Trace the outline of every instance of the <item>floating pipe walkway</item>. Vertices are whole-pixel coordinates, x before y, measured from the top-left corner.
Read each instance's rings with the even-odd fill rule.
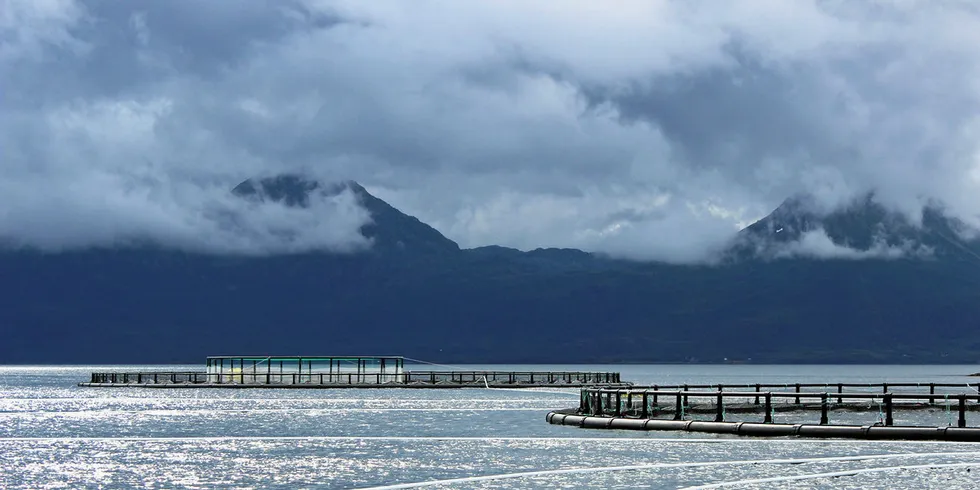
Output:
[[[549,423],[582,427],[642,430],[667,430],[731,434],[762,437],[784,436],[963,441],[980,441],[980,427],[967,427],[966,414],[968,410],[980,409],[980,393],[936,394],[936,387],[964,387],[959,385],[928,384],[931,393],[893,393],[887,388],[898,386],[923,388],[923,384],[903,383],[887,383],[883,393],[827,392],[804,392],[799,389],[791,392],[729,391],[664,390],[660,387],[586,388],[581,391],[580,406],[574,410],[551,412],[545,417]],[[957,427],[895,426],[893,413],[897,409],[931,407],[939,399],[955,403],[958,416]],[[780,409],[802,410],[814,408],[803,403],[806,399],[819,401],[820,419],[818,424],[773,423],[774,401],[785,400]],[[868,410],[877,401],[882,421],[874,425],[831,425],[829,419],[830,409]],[[764,411],[762,422],[726,421],[726,406],[732,406],[731,400],[755,400],[738,407],[745,411]],[[707,398],[713,401],[714,421],[684,420],[686,413],[691,413],[690,398]],[[672,413],[672,420],[656,418],[659,413]],[[661,405],[658,401],[664,398],[671,400],[673,404]],[[861,401],[870,401],[867,407],[862,406]]]
[[[763,437],[783,437],[838,438],[884,440],[923,440],[961,442],[980,442],[980,427],[910,427],[863,425],[830,425],[741,422],[721,422],[686,420],[643,419],[591,416],[551,412],[545,418],[550,424],[567,425],[585,428],[606,429],[677,431]]]

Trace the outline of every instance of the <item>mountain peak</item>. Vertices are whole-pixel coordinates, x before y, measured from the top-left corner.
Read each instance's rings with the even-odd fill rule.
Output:
[[[353,180],[325,183],[300,174],[280,174],[275,176],[246,180],[231,190],[234,195],[248,199],[269,200],[282,203],[288,206],[309,207],[311,195],[316,191],[328,196],[336,195],[346,191],[352,192],[360,204],[370,213],[372,220],[361,228],[362,234],[373,241],[372,251],[380,252],[451,253],[460,251],[458,245],[433,228],[414,217],[405,214],[370,193],[360,184]]]
[[[866,255],[873,255],[875,251],[889,251],[891,256],[902,255],[910,251],[924,252],[955,256],[967,252],[972,255],[980,248],[962,238],[961,233],[965,225],[957,219],[948,217],[938,205],[931,204],[923,209],[921,222],[916,222],[904,214],[889,209],[877,201],[873,192],[858,197],[846,204],[835,209],[822,208],[812,196],[802,195],[789,198],[770,214],[742,230],[736,239],[732,252],[740,258],[774,255],[786,252],[787,248],[820,234],[824,235],[823,242],[827,246]]]
[[[298,174],[281,174],[258,179],[248,179],[233,188],[232,193],[237,196],[253,199],[263,200],[268,199],[275,202],[280,202],[288,206],[309,207],[309,197],[315,191],[319,190],[328,195],[335,195],[347,189],[352,190],[357,195],[367,194],[366,190],[355,181],[343,181],[326,185],[317,180]]]

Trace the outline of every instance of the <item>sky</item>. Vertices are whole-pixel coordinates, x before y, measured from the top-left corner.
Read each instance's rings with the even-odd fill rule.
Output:
[[[248,0],[244,2],[0,0],[0,238],[52,250],[152,240],[183,248],[223,252],[274,253],[310,249],[344,251],[366,246],[358,229],[371,218],[350,194],[321,197],[305,212],[232,198],[228,190],[249,177],[301,171],[325,181],[355,180],[396,207],[427,222],[464,247],[496,244],[520,248],[573,247],[632,258],[684,262],[701,260],[719,249],[741,228],[766,215],[788,197],[807,193],[829,210],[871,190],[883,205],[914,216],[929,199],[942,201],[950,214],[976,224],[980,209],[980,9],[974,1],[908,0],[619,1],[613,4],[579,1],[386,1]]]

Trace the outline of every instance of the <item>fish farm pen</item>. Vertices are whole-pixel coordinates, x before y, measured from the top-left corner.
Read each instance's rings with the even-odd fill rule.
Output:
[[[615,372],[527,371],[464,371],[405,370],[405,357],[395,356],[213,356],[206,358],[205,371],[92,372],[90,381],[78,384],[85,387],[145,387],[168,388],[192,387],[205,388],[379,388],[384,387],[421,388],[498,387],[579,387],[597,385],[620,385],[620,374]]]
[[[627,387],[587,387],[582,389],[579,408],[547,413],[546,420],[552,424],[590,428],[697,432],[768,437],[787,436],[831,438],[961,441],[980,442],[980,427],[967,425],[967,412],[980,410],[980,384],[905,383],[859,384],[850,383],[814,384],[793,384],[631,386]],[[924,413],[915,424],[896,424],[896,413]],[[934,425],[924,425],[920,422],[930,416],[939,418]],[[866,420],[869,413],[875,415],[873,422]]]

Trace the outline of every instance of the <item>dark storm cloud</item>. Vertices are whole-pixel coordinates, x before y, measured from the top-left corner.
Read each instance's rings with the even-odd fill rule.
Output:
[[[593,104],[611,102],[616,106],[621,118],[627,122],[645,120],[660,128],[675,147],[681,158],[698,168],[739,165],[739,160],[759,161],[776,156],[787,156],[806,148],[818,152],[814,157],[825,159],[831,156],[835,145],[834,128],[827,124],[833,119],[827,113],[834,110],[835,101],[813,100],[813,96],[824,97],[824,91],[807,67],[765,67],[749,54],[733,56],[734,66],[716,68],[693,74],[670,75],[634,83],[627,89],[613,94],[589,94]]]
[[[99,0],[79,3],[72,9],[80,12],[78,19],[65,29],[76,42],[76,50],[55,47],[43,55],[20,58],[21,66],[40,64],[41,68],[59,76],[36,77],[36,72],[24,71],[30,80],[20,79],[11,86],[31,88],[23,95],[29,100],[54,98],[116,96],[129,94],[144,95],[163,79],[178,77],[207,79],[235,69],[236,65],[245,62],[258,44],[275,42],[300,30],[329,28],[343,22],[341,18],[328,12],[312,12],[300,3],[287,1],[201,2],[178,0],[163,2],[122,2]],[[62,8],[68,8],[68,2],[62,2]]]
[[[618,2],[614,9],[586,3],[517,2],[272,2],[92,2],[16,0],[0,11],[0,75],[3,79],[0,175],[0,234],[45,247],[77,246],[150,236],[185,247],[234,242],[237,250],[275,251],[273,231],[262,221],[250,232],[225,228],[227,190],[246,177],[301,169],[327,180],[358,179],[371,191],[433,225],[466,247],[494,243],[520,247],[573,246],[635,257],[682,261],[701,260],[724,244],[735,231],[791,195],[810,192],[821,206],[832,207],[873,189],[885,204],[914,215],[926,199],[937,198],[970,223],[980,214],[978,165],[980,50],[977,7],[964,2],[728,2],[670,1]],[[330,233],[306,235],[303,247],[349,248],[363,242],[356,230],[366,217],[351,203],[328,202],[319,212]],[[308,217],[253,212],[310,227]]]

